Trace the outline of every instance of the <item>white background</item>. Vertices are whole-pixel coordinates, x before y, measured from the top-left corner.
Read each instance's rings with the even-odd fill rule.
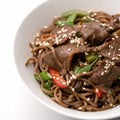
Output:
[[[17,30],[19,27],[21,23],[26,16],[31,11],[40,4],[44,2],[46,0],[0,0],[0,120],[74,120],[71,118],[69,118],[61,115],[47,108],[37,101],[31,94],[27,88],[23,83],[16,70],[14,62],[14,58],[13,51],[14,41]],[[116,119],[113,120],[120,120],[120,118]]]

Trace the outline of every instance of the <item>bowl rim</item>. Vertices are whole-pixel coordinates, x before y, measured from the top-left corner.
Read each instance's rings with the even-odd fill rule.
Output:
[[[54,1],[56,0],[45,0],[43,3],[34,8],[33,9],[30,13],[29,11],[29,14],[24,18],[22,22],[18,28],[15,38],[14,43],[13,54],[14,52],[14,60],[16,68],[16,70],[17,70],[19,74],[18,74],[22,80],[22,81],[26,87],[29,91],[37,100],[48,108],[54,111],[55,112],[56,112],[62,115],[76,119],[87,119],[91,120],[96,119],[96,120],[105,119],[110,119],[120,117],[120,115],[118,114],[114,114],[116,113],[105,116],[103,116],[103,113],[107,113],[105,112],[109,113],[109,110],[107,110],[99,112],[92,112],[93,113],[94,114],[90,114],[89,113],[91,113],[91,112],[83,112],[79,111],[81,113],[87,113],[86,115],[86,116],[80,116],[79,114],[75,115],[76,114],[71,114],[65,110],[69,109],[70,108],[65,108],[61,107],[61,106],[59,107],[63,108],[63,111],[58,109],[53,106],[50,106],[52,105],[46,103],[41,99],[33,92],[31,88],[28,87],[28,86],[23,79],[23,76],[21,74],[19,69],[18,68],[17,62],[16,59],[16,55],[15,50],[16,48],[15,43],[16,45],[17,36],[21,27],[25,21],[26,21],[27,17],[31,15],[33,11],[37,10],[39,7],[49,4]],[[95,114],[94,113],[98,115],[100,117],[98,118],[97,118],[93,115]],[[117,109],[119,107],[120,107],[120,106],[119,106],[116,107],[111,109]],[[76,110],[72,110],[71,108],[71,111],[75,111],[77,112]],[[88,118],[87,115],[88,114],[90,115],[89,116]]]

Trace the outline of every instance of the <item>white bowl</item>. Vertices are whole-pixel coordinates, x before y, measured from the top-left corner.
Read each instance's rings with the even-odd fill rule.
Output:
[[[34,71],[33,67],[25,67],[25,63],[26,61],[30,56],[29,45],[28,47],[29,42],[33,40],[34,39],[33,37],[43,26],[48,25],[52,22],[53,18],[53,16],[57,16],[61,14],[64,11],[73,9],[90,10],[99,10],[106,11],[106,12],[114,14],[115,13],[120,13],[120,0],[48,0],[48,1],[39,6],[28,15],[23,22],[20,27],[17,33],[14,46],[14,52],[16,65],[19,73],[22,79],[27,86],[31,91],[36,98],[42,103],[51,109],[57,112],[70,117],[80,119],[87,119],[91,120],[96,119],[94,120],[101,119],[108,119],[118,117],[120,117],[120,106],[113,108],[112,109],[100,112],[82,112],[66,108],[64,108],[60,106],[54,102],[40,90],[40,87],[36,80],[34,80],[33,75]]]

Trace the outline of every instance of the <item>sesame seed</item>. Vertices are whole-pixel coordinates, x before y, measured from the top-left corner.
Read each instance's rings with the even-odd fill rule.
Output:
[[[99,57],[102,57],[102,55],[99,55]]]
[[[57,77],[56,79],[59,80],[61,78]]]
[[[112,55],[110,54],[112,53],[108,52],[108,56]]]
[[[65,29],[64,28],[63,32],[67,32],[69,30]]]
[[[85,25],[81,26],[85,28],[87,26]]]
[[[87,61],[86,63],[85,61],[84,65],[88,65]],[[87,72],[82,72],[85,73]]]
[[[115,105],[114,105],[111,107],[115,107]]]
[[[112,107],[113,105],[111,102],[110,106]]]
[[[105,27],[107,25],[104,23],[100,23],[101,26]]]
[[[115,38],[113,37],[110,39],[115,40]]]
[[[88,55],[87,51],[86,53],[85,51],[85,55]]]
[[[120,54],[116,55],[119,57],[120,57]]]
[[[57,31],[58,34],[63,32],[61,31]]]
[[[44,28],[48,28],[48,26],[44,26]]]
[[[87,98],[87,101],[90,101],[90,98]]]
[[[69,48],[68,47],[68,51],[71,51],[73,49]]]
[[[107,73],[107,70],[103,71],[106,73]]]
[[[117,35],[115,35],[115,38],[119,38],[119,36]]]
[[[71,76],[73,77],[71,78],[76,79],[76,76],[74,75]]]
[[[75,90],[72,86],[71,89],[72,91],[76,91]]]
[[[101,72],[101,76],[105,75],[104,74],[104,72]]]
[[[108,48],[113,49],[113,46],[111,45],[108,46],[110,47]]]
[[[77,31],[72,31],[71,34],[75,34],[76,32]]]
[[[115,60],[114,56],[112,59],[113,60]]]
[[[63,85],[66,85],[66,82],[62,82]]]
[[[71,83],[71,80],[68,80],[68,83]]]
[[[83,72],[81,73],[86,74],[88,72]]]
[[[120,58],[116,57],[114,58],[117,60]]]
[[[39,42],[37,40],[35,44],[39,44]]]
[[[117,50],[120,51],[120,48]]]
[[[113,62],[111,62],[111,65],[114,66],[116,64]]]
[[[109,29],[112,30],[113,30],[113,27],[110,26]]]
[[[98,23],[100,21],[96,20],[94,21]]]
[[[83,87],[82,90],[85,90],[87,88]]]
[[[63,26],[61,29],[62,33],[65,29]]]
[[[115,22],[118,20],[114,19],[112,20]]]
[[[86,82],[83,83],[86,87],[87,83]]]
[[[62,38],[63,36],[63,38],[67,37],[67,34],[63,34]]]
[[[84,43],[81,43],[81,45],[84,45]]]
[[[92,17],[94,17],[98,14],[94,12],[91,16]]]
[[[80,107],[77,109],[81,110],[84,108]]]

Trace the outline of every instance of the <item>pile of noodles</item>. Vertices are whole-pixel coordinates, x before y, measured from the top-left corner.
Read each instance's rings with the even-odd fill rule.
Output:
[[[49,95],[52,94],[51,99],[60,105],[64,107],[78,110],[83,111],[100,111],[112,108],[120,104],[120,83],[117,79],[113,84],[110,88],[109,88],[105,94],[104,93],[100,99],[97,95],[96,96],[95,90],[97,90],[95,85],[91,83],[88,79],[83,77],[82,76],[80,80],[73,80],[71,81],[69,86],[68,89],[61,89],[60,87],[53,83],[51,90],[45,90],[44,88],[44,92]],[[33,63],[35,70],[36,74],[37,72],[46,71],[50,71],[47,69],[49,69],[48,67],[42,64],[42,59],[46,54],[47,52],[52,51],[53,54],[59,66],[61,66],[61,64],[57,57],[55,53],[54,46],[41,46],[35,43],[38,40],[44,41],[44,34],[37,34],[35,37],[34,42],[30,42],[30,44],[29,44],[32,55],[28,60],[26,63],[26,65]],[[98,16],[97,17],[97,21],[98,19],[102,22],[106,23],[110,21],[110,18],[103,12],[97,12]],[[67,72],[64,77],[65,80],[68,81],[70,80],[73,73],[73,71],[67,71]],[[44,82],[41,78],[42,82],[40,84],[41,88],[43,88]],[[91,12],[91,16],[93,15],[94,18],[94,12]],[[72,88],[80,88],[76,90]],[[51,37],[55,37],[53,36],[49,34]],[[52,30],[52,25],[51,28]]]

